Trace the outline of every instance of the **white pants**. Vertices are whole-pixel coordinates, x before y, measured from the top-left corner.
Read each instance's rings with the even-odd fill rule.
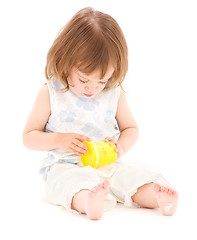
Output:
[[[109,179],[110,183],[110,191],[105,201],[105,210],[109,210],[115,206],[117,202],[123,203],[126,207],[131,207],[133,203],[131,197],[136,193],[138,188],[143,185],[151,182],[158,183],[164,185],[169,186],[169,184],[164,178],[161,174],[157,174],[144,169],[139,168],[135,166],[125,165],[120,163],[116,163],[104,166],[98,169],[95,169],[89,166],[85,167],[81,166],[80,164],[56,163],[50,169],[47,174],[46,185],[46,193],[48,200],[54,204],[63,206],[68,209],[72,211],[71,206],[73,196],[81,190],[84,189],[92,189],[96,185],[105,179]]]

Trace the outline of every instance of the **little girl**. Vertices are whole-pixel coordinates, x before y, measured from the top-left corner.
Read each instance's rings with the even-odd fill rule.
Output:
[[[114,207],[117,201],[122,203],[126,206],[131,207],[133,203],[145,208],[159,208],[163,215],[173,215],[176,209],[178,198],[178,194],[161,175],[131,166],[125,166],[120,159],[136,142],[138,135],[138,128],[134,118],[130,111],[122,86],[128,67],[128,52],[125,38],[117,22],[110,16],[90,8],[85,8],[78,12],[67,24],[58,35],[48,53],[45,74],[48,82],[41,88],[25,127],[23,135],[23,142],[26,147],[36,150],[47,151],[47,155],[43,162],[40,172],[46,181],[46,195],[50,202],[63,206],[71,211],[87,214],[89,219],[100,219],[104,210]],[[118,160],[114,163],[95,169],[89,166],[83,167],[79,157],[84,155],[88,149],[83,143],[85,141],[105,141],[116,146],[115,150],[118,155]]]

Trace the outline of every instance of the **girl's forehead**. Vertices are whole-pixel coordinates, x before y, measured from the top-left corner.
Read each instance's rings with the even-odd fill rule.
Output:
[[[76,68],[74,69],[75,73],[81,77],[86,79],[89,80],[109,80],[107,79],[111,78],[112,75],[114,71],[114,69],[111,65],[107,70],[106,74],[105,75],[102,79],[100,78],[101,74],[101,70],[99,69],[96,70],[91,73],[87,74],[82,72],[78,69]]]

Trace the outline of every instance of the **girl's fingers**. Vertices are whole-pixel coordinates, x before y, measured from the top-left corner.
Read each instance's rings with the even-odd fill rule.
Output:
[[[88,150],[82,149],[82,148],[75,145],[73,145],[71,146],[72,152],[76,153],[80,155],[84,155],[87,151]]]
[[[73,141],[73,142],[71,146],[71,148],[75,154],[77,151],[78,154],[83,155],[87,152],[88,148],[88,147],[78,140],[77,140]]]
[[[80,134],[78,134],[76,138],[77,139],[81,142],[87,141],[91,141],[91,138],[88,137]]]
[[[115,151],[118,153],[120,150],[118,146],[116,146]]]
[[[84,149],[84,150],[88,150],[88,147],[86,145],[79,141],[76,141],[74,144],[78,147]]]
[[[112,139],[110,137],[106,137],[104,141],[107,142],[108,142]]]
[[[111,139],[110,141],[110,145],[115,145],[117,141],[116,139]]]
[[[114,139],[109,138],[111,137],[106,137],[104,141],[106,142],[110,142],[110,145],[115,145],[117,141],[114,137]]]
[[[120,144],[116,144],[115,152],[116,151],[118,155],[118,158],[120,158],[124,153],[122,146]]]

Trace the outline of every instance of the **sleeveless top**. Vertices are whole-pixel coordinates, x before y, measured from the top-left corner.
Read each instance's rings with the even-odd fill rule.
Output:
[[[49,90],[51,110],[51,114],[45,127],[45,132],[75,133],[81,134],[91,138],[93,142],[94,141],[104,141],[105,137],[118,138],[120,134],[117,122],[115,118],[119,96],[120,96],[120,87],[112,88],[108,90],[104,90],[98,94],[91,97],[87,97],[75,91],[73,87],[69,86],[69,90],[65,92],[61,91],[56,91],[65,88],[57,79],[47,80],[47,85]],[[40,169],[40,173],[45,179],[47,170],[50,166],[57,162],[73,163],[74,164],[81,162],[79,156],[73,153],[60,149],[56,149],[47,152],[47,156],[43,159],[42,164]]]

